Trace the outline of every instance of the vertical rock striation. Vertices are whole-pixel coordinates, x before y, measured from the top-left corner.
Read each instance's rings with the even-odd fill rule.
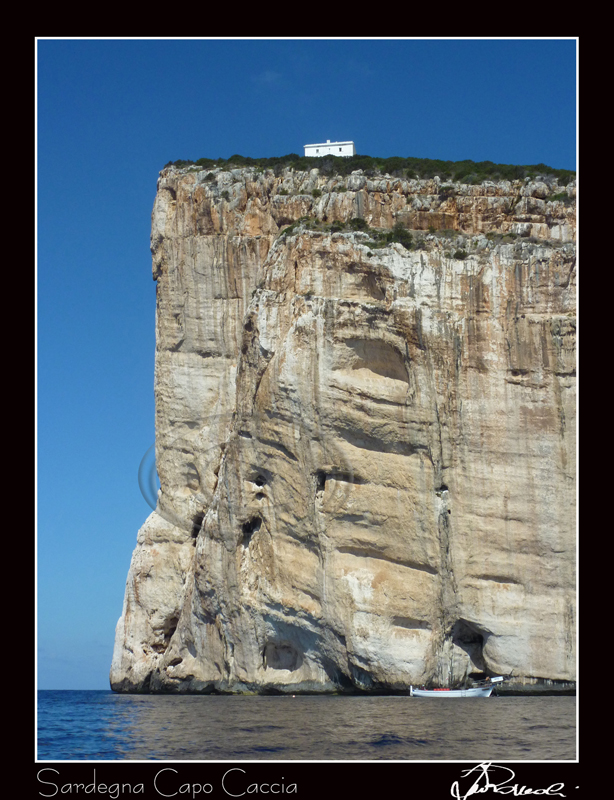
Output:
[[[312,172],[169,169],[161,172],[152,218],[153,275],[157,283],[156,462],[161,485],[157,507],[140,530],[130,568],[111,670],[114,691],[205,692],[396,691],[417,683],[448,685],[473,674],[514,674],[520,682],[575,681],[575,205],[558,200],[563,186],[527,181],[441,187],[439,180],[370,179],[361,173],[331,179]],[[348,223],[357,217],[372,228],[390,229],[399,222],[413,231],[414,247],[379,246],[370,230],[352,230]]]

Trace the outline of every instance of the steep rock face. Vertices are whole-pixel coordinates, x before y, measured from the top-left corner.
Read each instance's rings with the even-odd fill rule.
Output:
[[[556,199],[564,187],[525,182],[443,187],[437,181],[370,180],[361,173],[333,180],[311,173],[166,169],[161,173],[152,219],[153,274],[157,282],[156,459],[161,486],[157,507],[141,529],[130,568],[111,669],[111,686],[118,691],[272,691],[403,690],[411,683],[449,684],[473,673],[513,673],[520,682],[575,680],[575,207]],[[369,232],[330,229],[358,216],[373,228],[389,229],[398,221],[413,230],[418,248],[376,247]]]

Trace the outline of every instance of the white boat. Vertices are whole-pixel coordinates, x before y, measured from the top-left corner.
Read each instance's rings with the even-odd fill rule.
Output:
[[[417,697],[490,697],[494,687],[475,687],[464,689],[434,689],[430,690],[414,688],[412,685],[410,688],[410,695]]]
[[[410,686],[410,696],[421,697],[489,697],[495,687],[495,684],[504,680],[503,676],[486,680],[480,684],[470,688],[456,689],[447,689],[443,688],[437,689],[421,689]]]

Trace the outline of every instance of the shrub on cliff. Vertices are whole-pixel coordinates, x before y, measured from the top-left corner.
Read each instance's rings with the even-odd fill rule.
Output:
[[[195,162],[191,160],[186,160],[181,159],[174,161],[169,161],[164,167],[174,166],[180,168],[191,166],[195,164]]]
[[[447,199],[456,195],[456,189],[452,186],[448,185],[440,186],[439,195],[439,199],[443,201]]]
[[[413,242],[413,236],[402,224],[397,222],[391,231],[384,235],[388,242],[397,242],[403,245],[407,249],[411,249]]]
[[[254,163],[254,159],[249,157],[245,157],[237,154],[230,156],[227,160],[227,164],[230,165],[231,164],[238,167],[243,167],[252,165]]]
[[[413,237],[410,231],[405,228],[402,224],[397,222],[392,230],[386,231],[370,229],[367,225],[364,230],[374,238],[366,244],[372,248],[383,248],[392,243],[399,243],[409,251],[413,245]]]
[[[575,200],[566,192],[560,192],[562,193],[554,194],[547,198],[547,202],[562,202],[566,205],[571,205]]]

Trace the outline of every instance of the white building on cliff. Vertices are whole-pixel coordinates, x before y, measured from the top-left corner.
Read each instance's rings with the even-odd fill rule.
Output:
[[[355,146],[353,141],[335,142],[328,141],[325,143],[304,145],[305,156],[312,157],[319,157],[325,155],[330,155],[348,157],[356,154]]]

